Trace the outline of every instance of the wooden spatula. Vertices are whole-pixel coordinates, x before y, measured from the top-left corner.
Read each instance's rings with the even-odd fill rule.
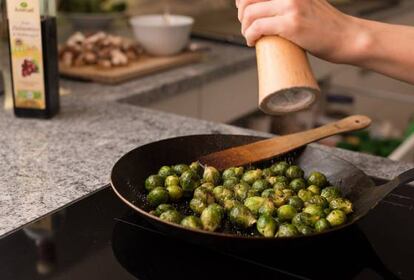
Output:
[[[371,123],[371,119],[366,116],[360,115],[354,115],[332,123],[313,129],[302,132],[292,134],[268,139],[241,146],[236,147],[213,153],[203,156],[198,159],[202,165],[213,166],[220,170],[222,170],[234,166],[242,166],[248,164],[270,159],[283,154],[310,143],[336,134],[358,130],[368,127]]]

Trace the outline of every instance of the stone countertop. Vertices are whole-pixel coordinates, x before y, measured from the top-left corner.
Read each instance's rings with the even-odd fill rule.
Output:
[[[142,95],[142,105],[154,98],[161,99],[184,90],[188,80],[192,83],[207,82],[214,78],[240,70],[254,62],[251,50],[227,45],[218,46],[205,62],[150,76],[114,87],[64,80],[61,84],[71,90],[71,94],[63,96],[61,101],[62,109],[61,113],[51,120],[18,119],[13,116],[12,112],[0,109],[0,236],[7,234],[27,223],[97,190],[108,184],[111,167],[120,156],[137,146],[160,139],[182,135],[210,133],[253,134],[259,133],[230,126],[149,110],[142,107],[116,102],[132,95]],[[369,175],[385,179],[389,179],[412,166],[362,154],[314,145],[321,149],[328,149],[339,156],[355,164]],[[4,103],[0,97],[0,104]]]

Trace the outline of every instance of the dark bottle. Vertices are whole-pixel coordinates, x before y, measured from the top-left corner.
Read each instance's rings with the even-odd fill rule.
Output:
[[[59,83],[58,60],[55,0],[36,0],[32,1],[18,0],[7,0],[7,6],[11,68],[14,109],[15,115],[19,117],[46,118],[50,118],[59,112]]]

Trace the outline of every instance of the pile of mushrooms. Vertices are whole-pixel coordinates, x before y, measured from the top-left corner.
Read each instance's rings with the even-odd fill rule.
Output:
[[[139,58],[143,51],[141,47],[136,43],[128,39],[103,32],[99,32],[89,35],[79,32],[77,32],[68,38],[64,45],[60,46],[59,51],[59,55],[60,63],[67,67],[90,65],[96,65],[102,68],[110,68],[128,65],[131,62]]]

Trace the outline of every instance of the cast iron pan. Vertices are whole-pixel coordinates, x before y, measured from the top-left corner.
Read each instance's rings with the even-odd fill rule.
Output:
[[[364,216],[373,208],[389,193],[398,186],[414,180],[414,169],[407,171],[392,181],[382,186],[376,186],[370,178],[360,170],[351,164],[327,152],[311,146],[287,154],[284,158],[299,165],[305,172],[305,176],[312,171],[317,170],[325,174],[331,184],[340,187],[343,194],[354,203],[354,212],[345,225],[321,233],[308,236],[302,236],[287,238],[272,238],[254,237],[241,234],[237,235],[229,232],[211,232],[188,229],[176,224],[163,221],[148,213],[149,209],[145,202],[145,194],[144,181],[150,175],[156,173],[162,165],[173,165],[179,163],[191,163],[201,156],[216,151],[264,139],[259,137],[236,135],[194,135],[168,139],[155,142],[139,147],[131,151],[118,160],[112,170],[111,183],[116,194],[128,205],[134,209],[146,220],[165,233],[198,243],[230,247],[240,246],[247,247],[264,247],[274,244],[284,244],[291,240],[314,240],[326,236],[351,225]],[[269,160],[266,164],[272,164]]]

